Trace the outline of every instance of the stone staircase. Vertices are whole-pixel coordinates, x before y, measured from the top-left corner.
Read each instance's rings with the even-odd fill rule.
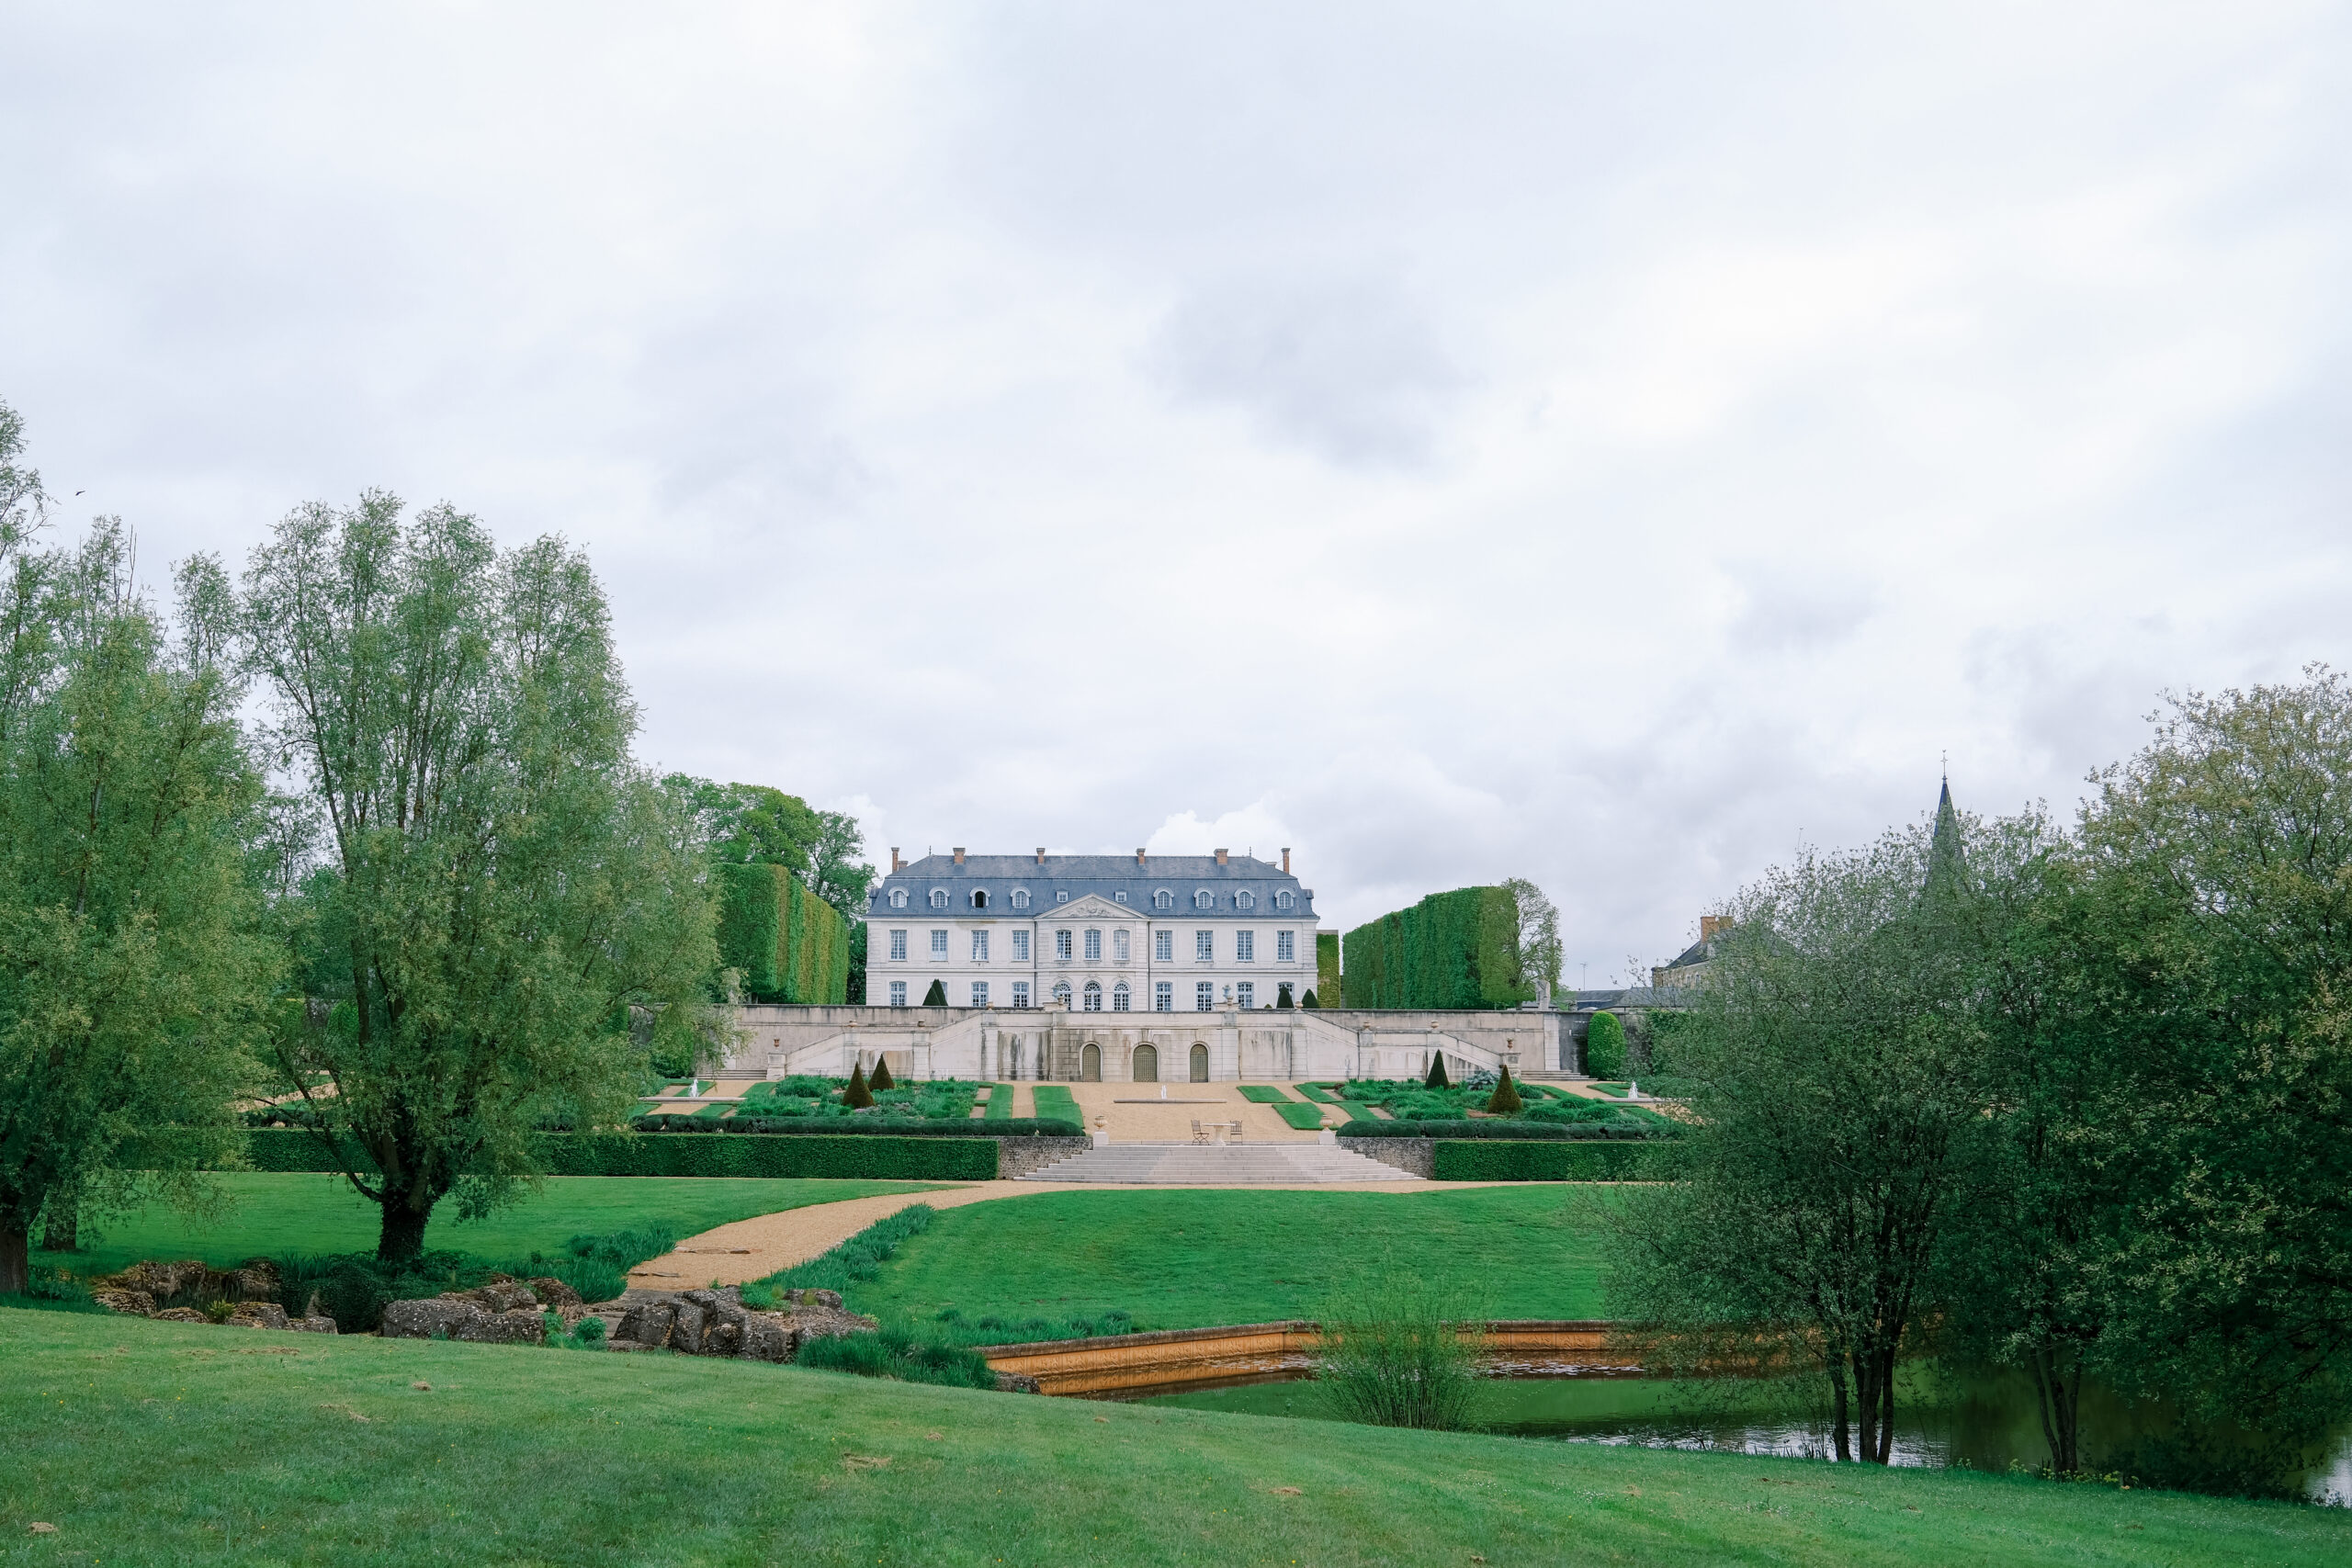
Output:
[[[1316,1143],[1277,1143],[1210,1145],[1178,1144],[1126,1143],[1090,1149],[1017,1179],[1024,1180],[1137,1185],[1296,1185],[1422,1179],[1397,1168],[1335,1146]]]

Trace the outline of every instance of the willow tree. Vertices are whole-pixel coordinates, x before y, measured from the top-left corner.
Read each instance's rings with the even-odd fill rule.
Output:
[[[373,491],[347,511],[315,503],[295,511],[253,555],[243,587],[246,644],[275,698],[271,737],[314,814],[322,851],[297,902],[311,1020],[278,1033],[276,1066],[300,1098],[286,1108],[360,1193],[380,1206],[379,1257],[413,1257],[438,1201],[454,1192],[468,1213],[496,1204],[539,1170],[528,1134],[551,1114],[591,1125],[618,1121],[636,1090],[648,1047],[640,1024],[674,1037],[698,1031],[716,960],[707,873],[690,813],[630,756],[637,716],[612,645],[605,600],[584,558],[555,537],[501,552],[475,519],[438,506],[404,524],[397,499]]]
[[[78,547],[42,552],[31,547],[34,487],[14,468],[15,422],[0,408],[0,1292],[22,1291],[28,1280],[28,1229],[45,1207],[61,1236],[82,1201],[197,1194],[196,1169],[234,1154],[231,1103],[248,1080],[273,979],[273,953],[258,935],[259,898],[247,859],[263,793],[234,720],[240,692],[220,657],[221,580],[204,560],[183,570],[179,639],[134,588],[119,525],[101,522]],[[138,1171],[123,1169],[126,1141],[150,1133]]]

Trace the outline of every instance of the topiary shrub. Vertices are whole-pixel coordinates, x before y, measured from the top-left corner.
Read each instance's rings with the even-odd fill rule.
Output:
[[[844,1093],[844,1103],[854,1110],[869,1109],[876,1103],[860,1064],[854,1066],[853,1074]]]
[[[1626,1052],[1624,1029],[1621,1021],[1614,1014],[1604,1011],[1594,1014],[1589,1023],[1584,1051],[1584,1068],[1587,1076],[1613,1079],[1624,1071]]]
[[[897,1086],[887,1066],[887,1061],[877,1055],[876,1070],[868,1080],[868,1089],[875,1093],[886,1092]]]
[[[1305,993],[1300,1005],[1303,1009],[1315,1010],[1319,1008],[1319,1004],[1317,991],[1310,987]]]
[[[1445,1089],[1451,1087],[1446,1072],[1443,1053],[1439,1051],[1432,1054],[1432,1058],[1429,1072],[1424,1081],[1424,1087],[1430,1089]]]
[[[1273,1005],[1276,1010],[1288,1010],[1293,1009],[1292,987],[1288,982],[1278,983],[1276,1000]]]
[[[1489,1114],[1517,1116],[1524,1110],[1523,1100],[1513,1084],[1509,1068],[1506,1064],[1494,1090],[1487,1100],[1486,1108]]]
[[[948,1004],[943,980],[934,978],[924,995],[922,1004],[926,1007],[944,1007]]]

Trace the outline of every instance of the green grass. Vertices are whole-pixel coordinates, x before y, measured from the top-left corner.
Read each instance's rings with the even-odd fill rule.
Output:
[[[1582,1202],[1555,1187],[1512,1187],[1410,1193],[1328,1191],[1155,1190],[1050,1193],[942,1211],[925,1234],[909,1238],[875,1279],[849,1293],[856,1309],[895,1318],[929,1320],[952,1304],[967,1319],[1125,1310],[1145,1329],[1164,1329],[1314,1316],[1335,1287],[1393,1257],[1400,1267],[1439,1261],[1482,1293],[1491,1316],[1577,1318],[1600,1314],[1598,1243],[1576,1217]]]
[[[1272,1107],[1291,1128],[1301,1130],[1316,1130],[1323,1125],[1321,1107],[1292,1101],[1287,1101]]]
[[[683,1238],[728,1222],[839,1199],[934,1190],[936,1183],[860,1180],[577,1177],[549,1179],[539,1192],[476,1224],[459,1222],[454,1201],[440,1205],[427,1232],[425,1246],[494,1259],[522,1258],[534,1250],[553,1253],[573,1234],[606,1234],[658,1219]],[[198,1258],[220,1268],[254,1257],[372,1251],[378,1239],[379,1211],[354,1193],[340,1176],[230,1173],[217,1179],[235,1206],[216,1224],[200,1224],[161,1205],[97,1224],[98,1238],[72,1254],[34,1253],[35,1259],[83,1276],[114,1271],[139,1258]]]
[[[1323,1104],[1340,1104],[1341,1100],[1330,1090],[1337,1086],[1319,1084],[1303,1083],[1297,1086],[1299,1092],[1311,1101]]]
[[[1255,1103],[1272,1104],[1294,1103],[1286,1093],[1279,1087],[1256,1085],[1239,1085],[1238,1091],[1246,1100]]]
[[[1083,1125],[1083,1114],[1070,1090],[1061,1085],[1052,1084],[1038,1084],[1033,1090],[1035,1115],[1040,1119],[1061,1119]]]
[[[1013,1085],[1001,1083],[990,1085],[984,1120],[1007,1120],[1012,1118],[1015,1100],[1015,1090]]]
[[[1940,1472],[1402,1431],[892,1383],[791,1368],[677,1358],[301,1336],[0,1310],[0,1429],[8,1432],[7,1485],[0,1488],[0,1562],[121,1565],[248,1562],[665,1564],[1584,1564],[2114,1565],[2246,1562],[2318,1568],[2352,1559],[2352,1518],[2343,1511]]]

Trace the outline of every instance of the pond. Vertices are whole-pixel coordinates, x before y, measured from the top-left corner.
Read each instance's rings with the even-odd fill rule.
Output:
[[[1799,1458],[1828,1458],[1834,1450],[1830,1425],[1820,1412],[1804,1408],[1783,1385],[1724,1379],[1693,1381],[1589,1375],[1573,1377],[1499,1378],[1482,1381],[1473,1417],[1480,1429],[1497,1434],[1551,1440],[1658,1446]],[[2048,1458],[2030,1385],[2019,1376],[1995,1376],[1961,1381],[1921,1374],[1898,1388],[1894,1463],[1918,1466],[1961,1466],[1990,1472],[2041,1466]],[[1311,1419],[1334,1419],[1317,1385],[1308,1378],[1161,1393],[1136,1391],[1144,1403]],[[2302,1490],[2312,1501],[2352,1506],[2352,1423],[2337,1430],[2301,1475]],[[2136,1435],[2143,1425],[2123,1401],[2086,1388],[2082,1409],[2088,1452]]]

